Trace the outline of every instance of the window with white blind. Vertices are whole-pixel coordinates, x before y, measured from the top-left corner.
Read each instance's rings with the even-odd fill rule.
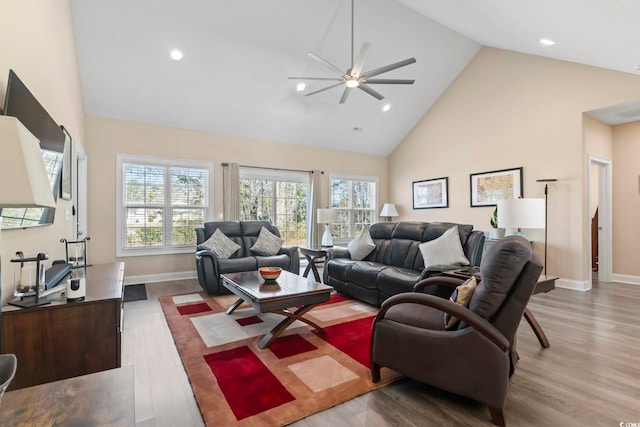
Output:
[[[344,175],[332,175],[330,179],[330,208],[337,210],[337,222],[331,226],[332,234],[336,243],[343,244],[349,239],[358,236],[363,229],[368,227],[377,220],[377,177],[350,176]]]
[[[196,241],[194,228],[202,225],[209,217],[209,195],[211,171],[212,166],[208,163],[200,162],[125,155],[118,155],[117,162],[117,234],[116,256],[133,256],[193,252]]]
[[[258,168],[240,167],[240,220],[265,220],[270,221],[277,226],[285,246],[294,245],[303,246],[307,245],[307,226],[308,196],[310,177],[309,172],[288,171]]]

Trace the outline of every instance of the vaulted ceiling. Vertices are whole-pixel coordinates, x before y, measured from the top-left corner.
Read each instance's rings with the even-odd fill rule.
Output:
[[[631,73],[640,71],[640,52],[636,46],[640,36],[640,2],[633,0],[540,0],[536,2],[493,0],[355,0],[354,35],[356,55],[364,41],[371,44],[365,69],[372,69],[415,56],[416,63],[377,77],[417,80],[413,85],[375,85],[375,89],[386,97],[380,101],[357,89],[344,104],[339,104],[343,88],[335,88],[310,96],[304,95],[332,83],[308,80],[306,89],[299,93],[289,76],[337,77],[333,71],[306,56],[311,51],[346,71],[351,62],[351,0],[71,0],[80,71],[86,114],[231,135],[386,156],[390,154],[453,81],[482,46],[490,46]],[[185,54],[181,61],[172,61],[168,53],[177,48]],[[542,38],[552,39],[556,44],[548,47],[539,43]],[[386,113],[381,108],[388,103],[391,107]]]

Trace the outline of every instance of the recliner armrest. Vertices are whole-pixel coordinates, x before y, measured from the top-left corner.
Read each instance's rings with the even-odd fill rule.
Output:
[[[329,261],[330,259],[339,258],[346,258],[351,259],[350,254],[347,248],[343,247],[335,247],[337,248],[332,248],[326,249],[327,254],[326,257],[325,262]]]
[[[290,260],[290,268],[287,270],[295,274],[299,274],[300,263],[299,252],[299,246],[284,246],[280,248],[279,254],[285,254],[289,256]]]

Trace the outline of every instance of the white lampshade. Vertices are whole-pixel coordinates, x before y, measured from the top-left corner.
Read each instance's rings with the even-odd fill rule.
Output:
[[[46,171],[38,139],[23,126],[16,117],[0,116],[0,208],[55,207],[56,203],[53,197],[52,190]]]
[[[317,209],[317,223],[320,224],[331,224],[336,222],[337,218],[337,211],[333,209]]]
[[[383,206],[382,210],[380,212],[379,216],[384,217],[395,217],[399,216],[399,215],[394,204],[392,203],[385,203]]]
[[[544,199],[532,198],[519,198],[517,199],[510,199],[500,200],[497,202],[498,222],[498,227],[503,228],[512,228],[545,229],[545,203]]]

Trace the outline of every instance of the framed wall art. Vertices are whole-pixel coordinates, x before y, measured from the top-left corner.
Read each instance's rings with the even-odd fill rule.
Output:
[[[522,196],[523,192],[523,182],[522,175],[523,167],[493,171],[474,174],[470,174],[470,201],[471,207],[496,206],[498,200],[505,199],[518,198]]]
[[[65,137],[62,164],[62,172],[60,192],[60,197],[65,200],[71,200],[72,167],[72,137],[64,126],[60,126],[63,132]]]
[[[413,209],[446,208],[448,207],[448,177],[444,177],[442,178],[438,178],[413,182]]]

